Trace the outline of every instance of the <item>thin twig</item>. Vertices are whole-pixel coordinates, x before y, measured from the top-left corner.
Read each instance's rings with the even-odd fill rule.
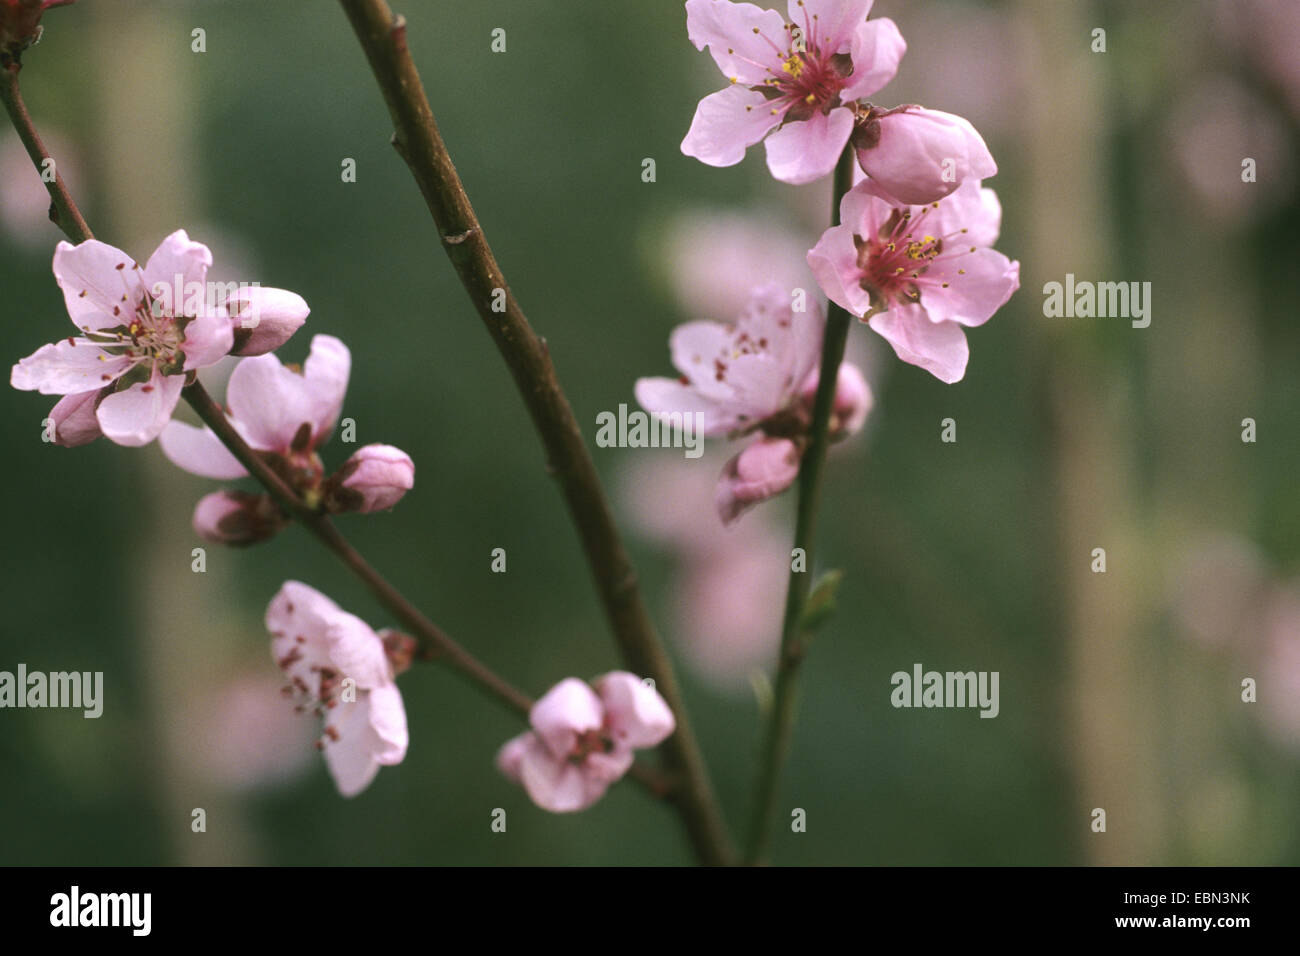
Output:
[[[828,432],[831,412],[851,316],[832,301],[829,306],[808,447],[800,466],[796,529],[793,547],[804,552],[804,570],[790,572],[771,712],[762,751],[745,862],[755,865],[764,861],[769,851],[780,775],[788,753],[796,712],[797,674],[804,655],[803,615],[811,584],[817,512],[820,498],[821,476],[829,443]],[[851,189],[855,156],[850,145],[841,156],[834,174],[832,225],[838,225],[840,200]]]
[[[196,378],[181,391],[184,398],[231,452],[289,515],[299,520],[367,586],[375,597],[409,629],[420,642],[420,658],[449,665],[526,720],[535,701],[487,667],[428,619],[404,595],[368,563],[335,526],[328,516],[311,509],[240,436],[219,406]],[[0,90],[11,119],[38,171],[50,157],[21,99],[16,72],[6,71],[5,83]],[[60,179],[48,184],[52,198],[51,219],[73,242],[83,242],[94,238],[67,186]],[[672,783],[661,773],[642,763],[635,764],[628,774],[656,797],[669,797]],[[56,217],[56,209],[64,211]]]
[[[18,134],[51,197],[49,219],[76,243],[91,238],[91,231],[82,217],[55,163],[46,164],[51,160],[28,113],[20,92],[17,63],[0,70],[0,96]],[[46,169],[53,169],[54,179],[48,179]]]
[[[382,91],[395,128],[393,144],[408,166],[428,206],[446,253],[509,369],[545,447],[548,472],[558,480],[580,538],[606,614],[628,668],[652,680],[676,716],[677,730],[662,746],[667,771],[680,782],[672,795],[699,858],[707,864],[725,864],[732,859],[730,844],[696,737],[691,727],[672,663],[650,620],[637,585],[634,568],[619,535],[597,473],[569,403],[559,383],[545,344],[533,331],[507,285],[442,140],[421,81],[409,51],[404,18],[394,16],[385,0],[340,0]],[[504,296],[504,312],[492,308]]]

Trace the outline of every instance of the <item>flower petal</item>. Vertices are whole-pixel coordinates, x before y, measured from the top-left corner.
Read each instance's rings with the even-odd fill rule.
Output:
[[[183,228],[167,236],[150,257],[142,272],[145,288],[154,296],[164,295],[169,297],[176,314],[184,314],[184,306],[198,294],[206,302],[206,273],[212,262],[211,252],[205,245],[191,241]],[[166,287],[167,292],[160,292],[160,287]]]
[[[790,43],[784,20],[777,11],[762,8],[750,3],[732,3],[725,0],[686,0],[688,37],[698,50],[703,50],[706,45],[722,73],[727,79],[745,85],[758,85],[771,75],[779,75],[783,59],[781,51],[788,50]]]
[[[155,368],[148,383],[136,383],[123,391],[111,393],[102,400],[97,409],[97,417],[105,436],[116,443],[126,446],[137,447],[153,441],[161,432],[169,421],[179,399],[184,382],[184,375],[163,375]]]
[[[906,43],[894,21],[888,18],[878,18],[859,24],[852,36],[851,47],[853,70],[848,83],[840,93],[841,101],[847,102],[866,98],[878,91],[894,78],[907,48]]]
[[[346,798],[356,796],[367,788],[377,775],[380,765],[378,754],[381,745],[370,724],[370,694],[361,694],[355,702],[339,704],[327,712],[327,725],[338,737],[333,740],[327,730],[323,752],[327,767],[341,795]]]
[[[494,761],[498,769],[509,781],[521,784],[521,766],[525,750],[530,739],[536,737],[532,731],[526,731],[506,742],[499,750]]]
[[[767,162],[770,172],[778,180],[792,184],[802,184],[812,182],[831,173],[853,130],[854,118],[852,111],[846,108],[834,108],[828,114],[816,113],[807,120],[787,123],[766,139]]]
[[[961,235],[961,241],[969,245],[980,247],[992,246],[998,239],[1002,214],[1001,206],[995,191],[981,186],[979,180],[967,179],[955,190],[938,204],[927,217],[925,228],[934,235],[947,236]]]
[[[783,109],[772,107],[769,100],[761,93],[741,85],[733,85],[703,98],[698,105],[690,128],[681,145],[681,152],[714,167],[728,167],[741,162],[748,147],[756,143],[782,121]]]
[[[974,251],[938,256],[918,283],[921,289],[921,304],[933,322],[949,320],[968,326],[978,326],[987,321],[1006,302],[1019,286],[1019,262],[1013,262],[1000,252],[986,248],[975,248]]]
[[[231,320],[222,308],[209,311],[187,323],[182,349],[186,359],[184,367],[187,371],[211,366],[229,354],[233,345],[233,333]]]
[[[400,691],[395,683],[390,682],[371,689],[367,695],[369,702],[369,726],[375,742],[373,753],[376,760],[382,765],[389,766],[398,764],[404,759],[409,745],[409,733],[404,703]]]
[[[139,270],[132,258],[120,249],[96,240],[88,240],[75,246],[61,241],[56,248],[53,264],[55,278],[63,292],[66,306],[73,323],[80,329],[96,330],[121,324],[122,319],[114,315],[113,308],[132,309],[144,299],[144,289]]]
[[[871,297],[860,285],[861,272],[857,264],[857,250],[854,240],[855,230],[847,225],[830,228],[807,255],[807,261],[822,291],[832,301],[856,316],[863,317],[871,307]]]
[[[349,349],[337,337],[326,335],[315,335],[312,340],[310,353],[304,365],[303,376],[308,386],[314,426],[314,445],[318,446],[327,440],[340,414],[349,381],[351,359]]]
[[[656,689],[629,672],[617,671],[605,675],[594,682],[595,689],[605,705],[606,725],[616,744],[630,748],[646,748],[656,746],[675,730],[675,721],[670,708]]]
[[[833,53],[848,52],[854,30],[866,21],[875,0],[788,0],[787,8],[790,22],[804,30],[807,43],[810,49],[814,46],[823,51]]]
[[[532,706],[529,717],[530,722],[540,739],[556,757],[563,759],[572,751],[578,734],[590,730],[599,730],[604,724],[603,707],[595,692],[584,682],[575,678],[566,678],[557,684]]]
[[[663,377],[639,378],[635,385],[635,397],[643,409],[661,420],[673,416],[681,416],[680,420],[685,423],[687,415],[698,416],[702,436],[713,437],[724,435],[740,426],[741,422],[734,413],[703,394],[699,389],[676,380]]]
[[[968,346],[962,326],[954,322],[931,322],[920,306],[894,306],[887,311],[872,316],[869,323],[871,328],[887,340],[901,360],[927,370],[941,381],[951,384],[963,378],[969,355]]]
[[[83,339],[65,340],[45,345],[12,367],[11,386],[20,390],[34,390],[44,394],[77,394],[96,390],[117,379],[135,364],[135,360],[122,356],[113,356]]]
[[[787,438],[761,438],[754,441],[728,462],[719,478],[715,491],[715,507],[723,525],[730,525],[751,507],[788,489],[798,477],[801,458],[798,447]]]
[[[244,477],[248,474],[246,470],[210,429],[197,427],[172,419],[159,435],[159,442],[164,454],[172,463],[191,474],[219,480],[230,480]]]
[[[345,611],[339,610],[327,617],[325,633],[331,660],[341,678],[352,678],[360,689],[370,690],[392,681],[392,673],[381,640],[372,628],[358,617]]]
[[[555,813],[574,812],[583,810],[595,803],[607,791],[608,783],[598,775],[589,773],[583,764],[575,764],[565,759],[557,758],[536,735],[531,735],[525,742],[519,764],[520,779],[531,799],[541,808]]]

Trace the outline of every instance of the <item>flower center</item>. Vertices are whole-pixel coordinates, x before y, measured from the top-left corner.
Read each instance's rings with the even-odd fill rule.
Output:
[[[121,300],[122,304],[114,307],[113,314],[123,320],[119,325],[97,330],[82,327],[86,340],[111,356],[124,356],[137,364],[146,363],[151,370],[155,366],[165,375],[183,372],[184,358],[182,350],[185,338],[184,329],[192,317],[175,315],[165,312],[160,300],[153,299],[147,292],[132,306],[128,304],[128,294],[124,293]]]
[[[609,753],[613,748],[613,743],[599,728],[585,731],[578,735],[573,748],[568,758],[572,763],[582,763],[591,753]]]
[[[920,297],[920,287],[932,262],[945,252],[946,244],[951,237],[936,236],[924,231],[924,220],[931,211],[937,207],[937,203],[925,207],[915,217],[912,210],[894,209],[875,237],[854,236],[861,287],[870,294],[877,308],[887,308],[889,304],[903,301],[916,302]]]

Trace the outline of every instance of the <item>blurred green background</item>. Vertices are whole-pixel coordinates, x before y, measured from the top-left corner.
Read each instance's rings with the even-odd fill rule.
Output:
[[[1300,559],[1300,341],[1294,158],[1300,132],[1300,11],[1295,3],[877,2],[910,42],[899,76],[878,98],[961,112],[983,132],[1000,164],[1004,252],[1022,262],[1022,290],[971,341],[969,372],[953,387],[896,360],[864,326],[851,330],[878,400],[869,428],[828,469],[818,567],[846,570],[838,614],[818,636],[803,673],[801,713],[780,806],[807,810],[806,834],[778,825],[774,859],[789,864],[1300,863],[1300,615],[1288,614]],[[398,444],[417,461],[418,486],[392,514],[339,521],[356,545],[460,642],[531,693],[619,666],[579,549],[518,396],[443,254],[414,183],[390,146],[387,113],[344,16],[332,2],[83,2],[47,15],[45,39],[25,57],[23,92],[98,236],[141,257],[176,227],[214,248],[214,274],[297,290],[314,308],[308,325],[279,355],[301,362],[313,332],[338,334],[354,352],[347,415],[360,441]],[[277,687],[261,614],[284,578],[308,582],[378,627],[393,620],[299,528],[247,552],[208,547],[206,574],[191,572],[192,503],[216,485],[178,472],[155,447],[62,449],[40,441],[50,399],[6,389],[0,423],[6,458],[0,669],[104,671],[104,717],[67,711],[0,710],[0,864],[676,864],[691,858],[674,816],[629,784],[578,816],[546,815],[493,769],[493,753],[521,725],[446,670],[419,665],[401,679],[412,730],[409,756],[356,800],[341,800]],[[722,85],[709,57],[688,44],[681,2],[405,0],[411,47],[448,146],[514,292],[549,348],[590,441],[597,413],[630,402],[636,377],[669,373],[667,334],[693,314],[669,277],[681,216],[758,211],[810,245],[826,222],[828,184],[796,188],[771,181],[758,148],[737,169],[708,169],[678,151],[698,99]],[[10,362],[67,331],[50,261],[58,232],[12,197],[25,168],[6,129],[0,272]],[[747,819],[760,707],[746,680],[726,688],[686,667],[688,699],[733,830]],[[928,669],[1000,671],[1001,714],[891,708],[889,675],[919,662]],[[1041,287],[1065,277],[1153,282],[1153,323],[1043,317]],[[682,557],[629,524],[627,533],[661,631],[680,646]],[[678,510],[637,468],[675,451],[592,449],[621,509]],[[741,519],[769,524],[788,549],[790,499]],[[1259,703],[1240,702],[1242,678],[1259,681]],[[1258,183],[1241,182],[1241,158],[1258,159]],[[495,547],[508,550],[508,573],[489,572]],[[323,456],[334,467],[351,451],[335,439]],[[1090,832],[1092,808],[1107,809],[1107,833]],[[1108,572],[1090,573],[1094,547],[1107,549]],[[957,444],[938,440],[945,417],[957,420]],[[1258,421],[1258,442],[1240,441],[1245,417]],[[191,833],[191,809],[202,807],[208,831]],[[496,807],[508,811],[507,833],[489,828]],[[192,29],[206,30],[206,53],[191,52]],[[357,182],[341,181],[343,159],[356,159]],[[506,29],[506,53],[489,49],[496,27]],[[1093,28],[1106,29],[1106,52],[1092,52]],[[656,182],[641,181],[645,157],[656,159]]]

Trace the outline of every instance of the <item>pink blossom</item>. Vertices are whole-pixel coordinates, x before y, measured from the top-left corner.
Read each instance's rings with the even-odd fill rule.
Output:
[[[674,619],[669,629],[690,669],[720,691],[733,694],[747,687],[746,678],[771,664],[780,638],[780,620],[789,573],[789,528],[767,514],[755,514],[725,529],[718,528],[714,499],[720,463],[711,449],[698,461],[674,456],[642,456],[631,460],[620,488],[620,499],[637,531],[674,553],[677,560],[671,591]]]
[[[350,352],[340,340],[330,335],[315,335],[312,340],[310,354],[300,372],[281,363],[277,357],[269,354],[241,360],[230,375],[227,394],[231,423],[253,449],[275,456],[296,485],[316,485],[324,470],[316,451],[329,437],[341,411],[350,373]],[[167,457],[179,467],[194,474],[215,479],[232,479],[246,476],[246,470],[210,430],[172,420],[161,434],[160,444]]]
[[[963,326],[979,326],[988,320],[1019,286],[1019,265],[991,248],[1000,231],[1001,207],[994,192],[969,179],[948,197],[920,208],[899,204],[870,180],[858,184],[842,199],[841,224],[828,230],[808,255],[808,262],[827,297],[858,317],[870,316],[869,325],[890,343],[901,360],[926,369],[946,383],[963,378],[969,354]]]
[[[594,688],[575,678],[565,678],[533,705],[529,717],[532,729],[506,743],[497,754],[497,766],[508,779],[521,784],[538,807],[556,813],[579,811],[591,806],[634,764],[634,750],[657,746],[675,730],[675,721],[669,707],[655,689],[629,672],[611,672],[594,681]]]
[[[408,454],[390,445],[372,444],[363,447],[353,454],[331,481],[330,509],[337,511],[358,511],[364,513],[391,509],[413,486],[415,466]]]
[[[54,271],[70,317],[80,334],[43,347],[13,367],[10,382],[15,388],[62,395],[86,393],[113,385],[113,391],[99,402],[95,413],[104,435],[121,445],[144,446],[158,436],[172,415],[188,372],[215,364],[230,351],[234,340],[231,322],[223,303],[212,303],[206,294],[194,295],[185,290],[206,289],[206,275],[212,260],[210,251],[180,230],[167,237],[142,269],[122,251],[93,239],[75,246],[62,241],[55,250]]]
[[[300,582],[287,580],[268,606],[265,625],[272,636],[272,652],[287,681],[286,694],[299,698],[301,710],[312,709],[324,719],[324,732],[319,742],[329,770],[342,796],[349,797],[359,794],[371,783],[381,766],[393,766],[404,760],[409,739],[404,705],[382,637],[355,616],[344,611],[323,594]]]
[[[979,180],[995,175],[997,167],[982,137],[966,119],[949,113],[911,105],[887,110],[869,109],[859,115],[859,123],[852,136],[860,166],[882,190],[901,204],[927,204],[947,196],[968,180]]]
[[[793,484],[798,475],[802,451],[794,442],[786,438],[758,438],[727,463],[716,487],[715,496],[715,507],[724,525],[734,523],[744,511],[758,503],[783,492]]]
[[[194,773],[206,781],[232,791],[243,792],[272,788],[299,777],[310,766],[312,733],[275,694],[281,684],[263,670],[242,666],[228,678],[217,681],[205,677],[203,693],[190,701],[181,716],[181,726],[174,729],[190,743],[185,752]]]
[[[663,277],[671,285],[684,311],[690,315],[728,318],[742,313],[756,287],[773,283],[788,291],[800,289],[810,292],[817,287],[805,261],[805,253],[824,226],[826,203],[818,202],[818,228],[811,234],[791,227],[789,215],[763,212],[739,212],[722,208],[704,208],[673,216],[658,246]],[[804,191],[794,191],[791,195],[802,195]]]
[[[676,328],[670,338],[672,362],[681,374],[679,378],[641,378],[634,389],[638,401],[649,413],[660,416],[690,413],[702,414],[703,435],[716,436],[752,429],[787,409],[809,372],[817,368],[825,320],[819,308],[810,303],[806,314],[793,312],[791,294],[777,285],[769,285],[755,290],[745,311],[730,325],[709,321],[694,321]]]
[[[204,496],[197,504],[193,517],[193,528],[206,541],[234,546],[244,546],[269,539],[283,527],[286,521],[275,502],[267,494],[254,494],[238,491],[221,491]]]
[[[683,153],[722,168],[740,162],[748,147],[767,137],[767,159],[770,172],[782,182],[809,183],[830,173],[855,127],[854,101],[874,93],[892,79],[907,46],[892,19],[867,19],[873,0],[788,0],[789,24],[776,11],[725,0],[686,0],[688,35],[698,50],[707,46],[722,73],[732,85],[701,100],[682,148]]]
[[[828,435],[833,442],[856,434],[863,427],[874,404],[873,393],[862,372],[855,364],[846,360],[841,362],[838,370],[836,390],[833,400]],[[800,393],[800,401],[806,409],[810,421],[820,375],[816,368],[805,381]]]

